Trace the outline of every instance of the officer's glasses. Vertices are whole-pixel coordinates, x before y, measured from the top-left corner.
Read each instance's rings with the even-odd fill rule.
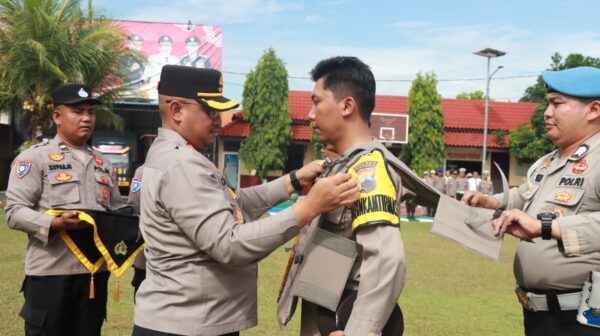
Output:
[[[186,102],[175,100],[168,100],[164,101],[168,104],[172,102],[176,102],[183,105],[196,105],[202,107],[202,108],[208,115],[210,119],[217,119],[220,115],[219,111],[216,110],[208,107],[208,106],[197,103],[191,102]]]

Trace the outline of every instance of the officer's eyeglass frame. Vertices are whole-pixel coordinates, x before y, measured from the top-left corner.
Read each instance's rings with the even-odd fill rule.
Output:
[[[187,102],[176,100],[166,100],[165,103],[170,104],[171,102],[175,102],[184,105],[196,105],[202,107],[203,110],[208,114],[209,118],[213,120],[218,118],[220,116],[220,112],[205,105],[198,103],[191,102]]]

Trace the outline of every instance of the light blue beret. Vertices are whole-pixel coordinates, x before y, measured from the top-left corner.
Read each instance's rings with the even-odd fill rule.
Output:
[[[600,69],[593,67],[578,67],[560,71],[545,71],[542,73],[542,77],[548,88],[549,92],[553,91],[561,93],[569,96],[585,98],[593,98],[600,97]]]

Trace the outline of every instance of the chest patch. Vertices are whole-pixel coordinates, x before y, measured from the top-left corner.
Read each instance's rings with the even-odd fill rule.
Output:
[[[72,165],[70,163],[68,164],[50,164],[48,167],[49,171],[51,172],[59,170],[68,170],[72,169]]]
[[[60,182],[66,182],[71,180],[73,176],[71,174],[65,173],[60,173],[55,176],[55,179]]]
[[[103,166],[104,162],[102,158],[96,155],[94,155],[94,158],[93,156],[95,163],[99,166]]]
[[[572,198],[572,195],[569,193],[565,191],[560,191],[562,192],[558,192],[554,197],[554,200],[559,202],[566,203]]]
[[[564,186],[581,187],[583,186],[585,179],[584,177],[562,177],[559,182],[558,186],[560,187]]]
[[[54,154],[50,154],[48,155],[49,159],[53,161],[58,162],[63,160],[65,156],[64,153],[56,153]]]
[[[572,169],[572,172],[575,174],[581,174],[585,172],[587,170],[588,166],[588,165],[585,159],[579,160],[581,161],[576,162]]]

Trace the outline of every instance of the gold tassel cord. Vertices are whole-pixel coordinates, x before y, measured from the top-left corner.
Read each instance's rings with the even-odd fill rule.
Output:
[[[91,274],[90,285],[90,290],[89,299],[95,299],[95,289],[94,280],[94,276],[95,275]]]

